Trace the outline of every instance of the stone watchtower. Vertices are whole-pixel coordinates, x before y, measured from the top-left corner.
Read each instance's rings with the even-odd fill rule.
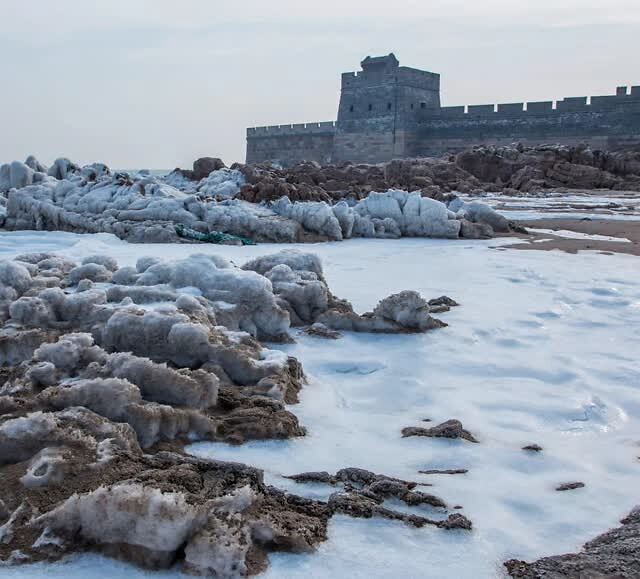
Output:
[[[415,128],[420,111],[436,110],[440,109],[440,75],[400,65],[398,59],[392,53],[386,56],[376,57],[367,56],[361,63],[362,71],[342,74],[341,96],[335,133],[333,159],[356,159],[362,162],[377,163],[393,158],[406,156],[413,147],[412,139],[416,137]]]
[[[555,102],[549,101],[475,105],[440,107],[440,75],[400,65],[394,53],[386,56],[366,57],[361,63],[362,71],[342,74],[341,96],[337,121],[257,127],[247,129],[247,163],[269,161],[290,165],[300,161],[380,163],[396,158],[438,155],[457,152],[479,144],[508,145],[516,141],[529,145],[556,143],[571,145],[584,143],[601,150],[640,150],[640,85],[620,87],[612,95],[571,97]]]

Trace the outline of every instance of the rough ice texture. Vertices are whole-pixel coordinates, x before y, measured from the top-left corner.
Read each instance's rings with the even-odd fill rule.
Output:
[[[179,563],[186,572],[235,578],[263,570],[269,550],[309,551],[326,536],[327,521],[335,513],[393,518],[418,527],[430,523],[444,529],[457,526],[452,514],[446,524],[390,511],[359,492],[320,503],[264,486],[261,472],[241,465],[194,459],[180,453],[185,442],[206,440],[239,443],[249,439],[289,438],[306,434],[284,403],[294,404],[305,379],[299,363],[281,352],[264,349],[258,339],[288,340],[291,325],[310,325],[327,316],[346,317],[361,330],[423,331],[437,325],[429,315],[430,304],[413,291],[385,298],[371,315],[360,316],[330,292],[318,256],[288,250],[253,260],[240,269],[219,256],[194,255],[174,261],[140,258],[135,268],[121,268],[110,256],[92,255],[78,264],[50,254],[22,254],[14,261],[0,261],[2,327],[0,339],[0,402],[0,560],[14,563],[59,558],[73,551],[92,549],[157,569]],[[402,496],[407,503],[446,507],[438,498],[406,488]],[[394,493],[380,481],[368,490],[382,497]],[[55,171],[75,174],[72,166],[60,161]],[[97,179],[103,168],[93,167]]]
[[[338,240],[356,237],[398,238],[403,236],[456,238],[462,235],[478,238],[477,228],[462,228],[462,221],[483,223],[482,236],[491,236],[493,231],[509,231],[509,224],[492,209],[479,203],[469,204],[464,212],[449,211],[445,203],[425,196],[423,192],[394,189],[371,193],[361,201],[349,203],[339,200],[333,206],[327,193],[321,201],[304,200],[307,196],[288,198],[293,193],[284,186],[281,195],[266,199],[260,204],[246,202],[240,192],[247,178],[273,180],[271,176],[243,167],[228,169],[222,166],[196,182],[184,176],[184,172],[174,171],[162,180],[141,172],[136,174],[112,173],[106,165],[100,163],[79,167],[67,159],[57,159],[46,175],[38,161],[30,158],[30,164],[16,162],[0,167],[0,192],[8,195],[4,225],[10,229],[63,230],[83,233],[107,232],[132,242],[185,242],[176,235],[175,224],[181,224],[202,232],[221,231],[250,238],[256,241],[284,242]]]
[[[100,487],[94,491],[83,495],[73,495],[61,505],[46,515],[41,521],[53,531],[73,534],[80,533],[83,539],[99,543],[127,543],[141,546],[153,552],[173,553],[184,543],[197,523],[198,508],[187,503],[184,495],[176,493],[163,493],[158,489],[132,484],[119,484],[110,488]]]

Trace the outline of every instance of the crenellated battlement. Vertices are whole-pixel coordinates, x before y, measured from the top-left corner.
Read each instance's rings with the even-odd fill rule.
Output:
[[[266,137],[284,135],[291,135],[303,133],[312,134],[334,133],[336,125],[335,121],[327,121],[325,122],[291,124],[267,126],[263,126],[247,128],[247,137],[258,137],[262,136]]]
[[[508,118],[514,116],[561,114],[568,112],[604,112],[613,110],[617,108],[640,111],[640,86],[625,87],[618,87],[615,95],[568,97],[558,101],[546,101],[490,104],[484,105],[469,105],[442,107],[419,112],[418,119],[425,119],[435,117],[444,117],[453,118],[490,116],[494,118]]]
[[[254,127],[247,129],[247,160],[253,162],[274,160],[285,164],[299,160],[377,162],[404,157],[452,152],[477,144],[493,144],[520,141],[531,144],[552,142],[573,144],[584,141],[600,148],[631,147],[640,151],[640,85],[617,87],[615,94],[608,95],[569,97],[559,100],[453,106],[440,106],[440,74],[400,65],[398,60],[393,53],[385,56],[367,57],[361,62],[362,71],[342,73],[340,102],[337,121]]]

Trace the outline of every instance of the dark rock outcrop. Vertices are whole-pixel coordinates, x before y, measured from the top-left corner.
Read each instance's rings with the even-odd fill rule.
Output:
[[[607,532],[584,545],[579,553],[545,557],[531,563],[514,559],[503,563],[511,577],[518,579],[563,579],[567,578],[634,579],[640,577],[640,513],[640,509],[635,509],[631,514],[621,521],[622,526]]]
[[[407,427],[402,430],[402,436],[407,437],[418,436],[439,438],[458,439],[462,439],[475,443],[479,442],[471,433],[464,428],[459,420],[451,419],[431,428],[415,427]]]

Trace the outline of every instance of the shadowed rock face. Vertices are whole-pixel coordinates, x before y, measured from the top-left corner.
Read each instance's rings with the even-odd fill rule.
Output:
[[[505,566],[510,576],[519,579],[562,579],[570,577],[635,579],[640,576],[640,514],[640,510],[636,508],[631,514],[621,521],[622,526],[607,532],[584,545],[583,549],[578,553],[543,558],[531,563],[513,559],[506,562]]]
[[[341,491],[333,493],[329,498],[328,505],[338,512],[360,518],[370,518],[374,516],[401,521],[416,527],[431,525],[441,528],[471,530],[473,523],[459,513],[449,514],[446,519],[435,519],[390,509],[384,506],[384,501],[392,498],[400,500],[409,506],[427,506],[442,514],[448,512],[448,506],[440,497],[414,489],[421,483],[393,478],[363,469],[350,467],[342,469],[333,476],[326,471],[301,473],[287,477],[299,483],[317,483],[342,487]]]
[[[328,520],[337,513],[361,517],[385,517],[419,527],[431,525],[440,529],[469,529],[471,522],[456,513],[443,520],[396,512],[383,506],[384,499],[395,496],[410,506],[423,505],[442,510],[447,507],[438,497],[415,490],[415,484],[348,468],[336,475],[346,488],[326,502],[305,499],[265,485],[260,471],[249,466],[196,459],[182,454],[185,442],[207,440],[239,444],[250,439],[281,439],[305,435],[304,428],[286,405],[295,404],[306,379],[298,360],[261,346],[260,339],[289,341],[291,325],[311,327],[324,316],[345,316],[362,331],[421,332],[438,325],[429,314],[429,303],[413,291],[383,299],[374,312],[360,316],[330,292],[318,257],[292,250],[257,258],[240,268],[217,256],[194,255],[173,262],[141,257],[135,267],[120,268],[110,256],[91,255],[78,264],[50,254],[26,254],[0,265],[0,560],[13,564],[56,559],[73,552],[91,549],[155,569],[177,566],[188,573],[231,578],[254,574],[264,569],[270,551],[306,552],[325,539]],[[335,331],[324,325],[325,333],[337,337]]]

